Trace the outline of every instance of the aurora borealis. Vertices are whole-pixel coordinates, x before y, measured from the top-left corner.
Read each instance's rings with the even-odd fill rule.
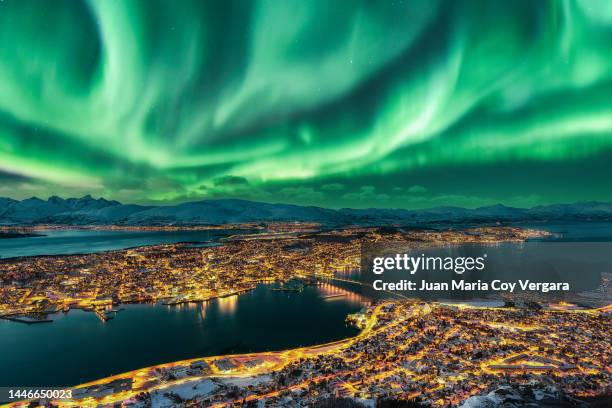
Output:
[[[612,200],[612,3],[606,0],[556,1],[323,1],[271,0],[249,1],[141,1],[3,0],[0,4],[0,196],[15,197],[92,194],[126,202],[167,202],[226,197],[338,207],[424,207],[442,205],[476,206],[498,203],[521,206],[584,200]]]

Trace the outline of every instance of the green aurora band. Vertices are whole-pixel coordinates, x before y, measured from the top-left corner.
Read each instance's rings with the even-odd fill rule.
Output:
[[[3,0],[0,4],[0,195],[18,197],[93,193],[130,202],[176,201],[220,197],[233,197],[329,206],[419,207],[437,205],[475,206],[500,202],[516,206],[580,200],[612,200],[612,2],[607,0],[556,1],[299,1],[295,0],[139,1]]]

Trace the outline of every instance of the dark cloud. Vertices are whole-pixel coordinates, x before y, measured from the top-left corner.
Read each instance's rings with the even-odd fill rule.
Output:
[[[321,190],[328,191],[339,191],[344,189],[345,187],[343,184],[339,183],[332,183],[328,184],[324,184],[321,188]]]
[[[20,182],[32,180],[28,177],[0,170],[0,181],[15,182]]]
[[[249,185],[249,183],[247,179],[243,177],[228,175],[224,176],[214,179],[213,184],[218,187],[219,186],[232,186],[245,185]]]
[[[376,197],[375,187],[370,185],[360,187],[359,191],[355,192],[345,193],[342,198],[349,201],[355,201],[370,200]]]
[[[323,199],[324,194],[310,187],[286,187],[281,189],[277,192],[278,196],[286,199],[302,201],[308,204],[311,204],[318,201]]]

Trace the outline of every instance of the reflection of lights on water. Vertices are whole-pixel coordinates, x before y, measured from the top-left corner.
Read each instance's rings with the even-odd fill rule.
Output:
[[[367,298],[359,294],[349,290],[344,289],[331,283],[323,282],[317,286],[322,297],[327,297],[329,296],[328,300],[331,301],[337,299],[341,299],[347,301],[352,304],[356,304],[360,305],[368,302]]]
[[[345,277],[354,277],[358,275],[359,275],[359,268],[347,267],[345,267],[341,269],[336,269],[334,272],[335,275]]]
[[[195,304],[194,304],[190,302],[185,302],[187,303],[179,303],[174,305],[170,305],[171,308],[178,310],[191,309],[195,307]]]
[[[203,320],[206,318],[206,314],[208,306],[209,306],[209,302],[204,302],[200,304],[200,309],[199,313],[202,320]]]
[[[219,311],[223,313],[231,313],[235,312],[237,306],[238,296],[239,295],[233,295],[231,296],[219,298],[217,300],[219,308]]]

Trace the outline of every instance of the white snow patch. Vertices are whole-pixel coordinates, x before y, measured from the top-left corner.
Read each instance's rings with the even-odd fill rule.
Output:
[[[459,408],[490,408],[497,407],[501,404],[502,400],[495,392],[492,392],[487,395],[483,396],[473,396],[467,399]]]
[[[259,375],[261,376],[249,377],[235,377],[221,378],[217,378],[218,381],[230,386],[246,387],[250,385],[255,386],[267,382],[271,381],[271,375]]]
[[[175,393],[183,399],[185,400],[192,399],[196,397],[202,397],[212,393],[217,387],[215,383],[209,379],[200,380],[198,379],[174,386],[151,392],[151,401],[153,407],[166,408],[175,407],[176,403],[171,399],[166,397],[164,394],[169,393]]]

